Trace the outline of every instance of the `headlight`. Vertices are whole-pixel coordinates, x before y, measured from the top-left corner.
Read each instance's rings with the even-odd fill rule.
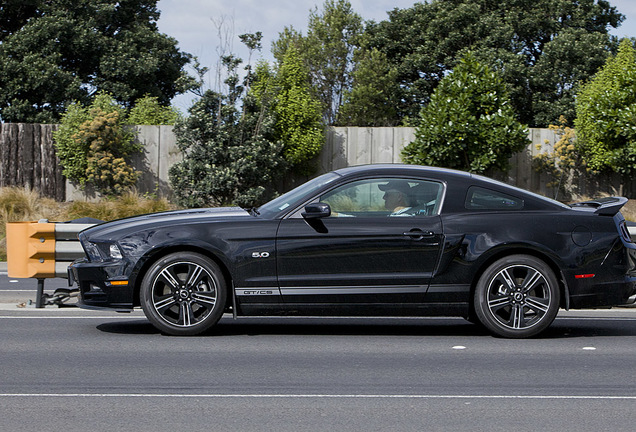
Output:
[[[116,259],[120,259],[122,258],[122,254],[119,248],[116,244],[111,244],[109,248],[110,256],[111,258]]]
[[[96,243],[88,241],[83,242],[84,249],[88,257],[91,262],[100,262],[106,260],[117,260],[122,259],[123,255],[122,255],[121,251],[117,245],[112,243]]]

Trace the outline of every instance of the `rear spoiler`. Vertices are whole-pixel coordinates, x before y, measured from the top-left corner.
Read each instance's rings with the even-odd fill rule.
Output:
[[[600,215],[613,216],[618,213],[623,206],[628,202],[628,199],[623,197],[606,197],[608,198],[603,198],[571,204],[571,207],[576,209],[594,211],[594,213]]]

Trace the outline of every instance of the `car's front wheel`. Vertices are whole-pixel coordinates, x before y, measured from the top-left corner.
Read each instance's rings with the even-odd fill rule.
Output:
[[[487,268],[480,278],[476,286],[474,297],[474,309],[479,320],[488,330],[497,335],[510,338],[521,338],[534,336],[546,329],[554,320],[558,311],[560,302],[558,283],[553,271],[546,263],[535,257],[527,255],[511,255],[495,262]]]
[[[226,284],[219,266],[209,258],[196,253],[183,252],[170,254],[160,259],[152,265],[142,280],[140,295],[142,308],[146,316],[153,325],[163,332],[172,335],[194,335],[202,333],[217,323],[224,311],[226,296]]]

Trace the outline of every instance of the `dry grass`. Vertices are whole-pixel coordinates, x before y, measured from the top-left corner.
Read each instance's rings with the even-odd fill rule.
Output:
[[[636,222],[636,200],[629,200],[626,204],[621,210],[622,215],[624,216],[626,220],[633,222]]]
[[[98,202],[76,201],[69,204],[65,212],[66,220],[71,220],[83,217],[92,217],[98,219],[108,221],[143,214],[172,210],[177,208],[164,198],[160,199],[152,199],[141,196],[135,192],[129,192],[116,199],[103,200]]]
[[[78,201],[70,203],[60,203],[48,198],[41,198],[36,192],[14,187],[0,188],[0,261],[6,260],[6,222],[33,221],[44,219],[52,221],[66,221],[86,217],[90,217],[107,221],[142,214],[171,210],[177,208],[165,199],[152,199],[142,196],[135,192],[126,193],[122,197],[94,202]]]

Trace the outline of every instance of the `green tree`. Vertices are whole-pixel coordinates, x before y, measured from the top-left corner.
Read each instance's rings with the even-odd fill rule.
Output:
[[[532,87],[532,105],[534,113],[534,123],[541,126],[560,123],[562,115],[571,125],[576,115],[575,98],[579,90],[579,83],[591,78],[605,62],[609,53],[616,48],[615,44],[609,42],[609,38],[603,33],[591,33],[584,29],[565,29],[550,42],[546,44],[541,56],[533,68],[531,81]]]
[[[344,94],[352,86],[353,55],[356,48],[360,45],[364,30],[362,18],[354,12],[349,1],[345,0],[325,0],[322,11],[317,8],[310,11],[307,36],[303,35],[291,27],[286,27],[277,40],[273,43],[272,52],[278,63],[282,64],[289,48],[293,46],[298,50],[309,74],[310,82],[314,92],[322,103],[323,115],[326,124],[334,124],[338,116],[338,112],[343,102]]]
[[[272,53],[274,57],[279,64],[283,62],[289,47],[293,45],[293,46],[302,53],[304,45],[304,38],[301,33],[294,29],[292,25],[284,28],[283,32],[279,33],[279,38],[272,43]]]
[[[617,55],[610,58],[597,74],[587,83],[582,86],[577,99],[575,127],[577,132],[577,147],[584,157],[590,170],[602,172],[614,171],[623,174],[634,174],[636,170],[636,95],[636,52],[632,40],[622,39]]]
[[[4,0],[0,6],[0,44],[10,35],[25,25],[28,20],[36,14],[39,0]]]
[[[189,116],[178,121],[174,129],[178,146],[185,158],[170,168],[169,176],[179,204],[188,207],[235,205],[251,207],[264,202],[273,195],[272,182],[281,175],[285,165],[282,153],[282,144],[275,139],[274,117],[267,105],[267,98],[259,99],[251,92],[242,98],[243,107],[239,111],[237,104],[244,88],[239,85],[236,70],[239,60],[230,55],[222,59],[229,72],[227,81],[229,93],[222,95],[209,90],[189,109]],[[253,88],[260,88],[257,79]]]
[[[160,33],[157,27],[159,12],[156,7],[157,0],[80,0],[42,0],[16,1],[3,2],[0,13],[0,118],[6,122],[57,122],[72,100],[88,105],[93,95],[99,90],[111,93],[118,103],[128,106],[135,100],[147,94],[156,98],[165,106],[181,89],[177,87],[177,81],[183,82],[183,68],[191,56],[178,50],[176,40]]]
[[[253,77],[252,56],[255,50],[261,52],[262,46],[262,32],[259,31],[253,34],[246,33],[246,34],[239,35],[239,38],[244,45],[248,48],[249,55],[247,64],[245,67],[246,72],[246,76],[244,80],[246,90],[249,90]]]
[[[477,173],[483,173],[491,168],[505,170],[511,155],[519,151],[529,144],[526,128],[517,121],[508,97],[505,85],[496,72],[481,64],[469,52],[451,73],[442,80],[432,95],[430,102],[421,112],[421,122],[416,131],[416,140],[405,147],[402,154],[403,160],[408,163],[446,167],[466,170]]]
[[[276,115],[276,127],[277,135],[283,144],[283,151],[285,158],[295,170],[304,173],[312,171],[309,165],[310,160],[318,155],[324,141],[324,127],[322,123],[322,113],[320,101],[313,97],[309,84],[308,75],[297,50],[294,46],[290,46],[276,75],[276,94],[273,105],[273,110]]]
[[[371,127],[394,126],[398,123],[397,111],[398,99],[400,90],[397,81],[397,68],[391,65],[388,61],[385,54],[375,49],[369,50],[361,50],[357,53],[357,57],[352,77],[352,87],[345,91],[343,104],[339,111],[338,124],[345,126],[362,126]]]
[[[159,103],[158,98],[147,95],[135,101],[135,105],[130,111],[127,118],[127,123],[131,125],[173,125],[179,117],[179,113],[175,108],[163,106]]]
[[[316,9],[310,13],[309,19],[308,30],[303,52],[305,61],[308,66],[311,81],[323,105],[325,120],[327,124],[334,124],[338,116],[339,109],[342,104],[345,91],[351,87],[352,81],[353,55],[355,48],[359,46],[363,30],[362,18],[354,12],[349,1],[345,0],[326,0],[323,6],[322,15]]]
[[[616,45],[608,34],[608,27],[617,27],[624,18],[607,0],[571,0],[438,0],[419,3],[408,9],[396,9],[390,12],[388,20],[368,25],[367,30],[371,46],[385,53],[390,62],[398,68],[398,78],[402,91],[398,114],[401,119],[415,118],[422,105],[427,103],[433,91],[467,51],[473,52],[476,58],[499,72],[509,88],[512,104],[523,122],[536,126],[546,126],[550,123],[556,123],[561,114],[572,112],[573,95],[578,81],[589,78]]]

